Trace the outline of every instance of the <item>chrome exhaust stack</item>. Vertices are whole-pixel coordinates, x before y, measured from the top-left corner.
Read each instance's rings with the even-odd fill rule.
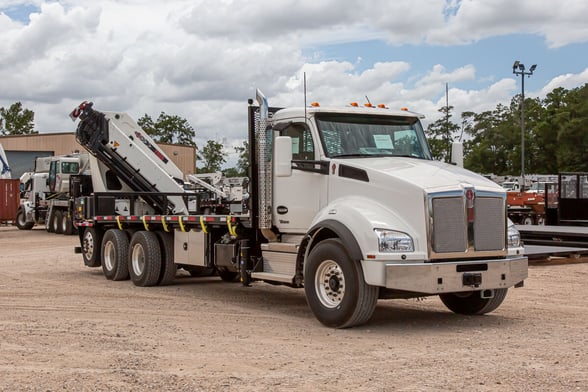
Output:
[[[271,129],[268,133],[269,111],[269,107],[267,99],[258,88],[256,91],[256,99],[259,105],[259,121],[256,121],[256,146],[258,161],[258,191],[259,227],[265,238],[272,242],[277,240],[275,233],[271,230],[272,224],[272,146],[273,135]]]

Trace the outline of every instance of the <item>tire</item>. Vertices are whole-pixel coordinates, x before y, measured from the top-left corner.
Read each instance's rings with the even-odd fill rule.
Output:
[[[129,241],[128,237],[123,231],[116,229],[109,229],[104,235],[102,242],[102,248],[101,257],[104,276],[109,280],[118,281],[129,279],[128,263]]]
[[[60,210],[55,210],[53,215],[52,224],[52,232],[56,233],[57,234],[63,234],[62,219],[63,221],[63,212]]]
[[[505,289],[495,289],[493,298],[482,298],[480,295],[481,291],[476,291],[464,293],[460,293],[440,294],[439,297],[445,306],[454,313],[466,315],[482,315],[493,311],[499,307],[505,299],[508,289],[504,288]]]
[[[85,265],[89,267],[101,267],[101,245],[102,241],[103,233],[102,231],[93,227],[87,227],[84,231],[82,238],[81,244],[83,260]]]
[[[26,216],[25,212],[23,208],[19,208],[17,212],[15,223],[18,229],[21,230],[30,230],[34,227],[34,222],[27,222],[26,220]]]
[[[366,323],[371,317],[375,309],[379,293],[379,288],[365,283],[360,262],[350,257],[342,242],[338,239],[327,239],[318,244],[311,252],[305,264],[304,273],[304,287],[308,304],[316,317],[325,326],[337,328],[346,328],[360,325]]]
[[[62,232],[65,235],[72,235],[73,233],[73,223],[70,215],[68,211],[63,211],[62,216],[61,222]]]
[[[45,227],[46,225],[46,231],[50,233],[54,233],[55,231],[54,223],[55,215],[55,211],[52,211],[50,215],[48,216],[46,216]]]
[[[129,249],[128,266],[130,277],[135,285],[143,287],[156,285],[159,279],[162,265],[162,254],[157,235],[152,232],[142,231],[137,231],[133,236],[131,240]]]
[[[177,272],[177,267],[174,261],[174,244],[173,237],[170,233],[160,232],[156,232],[161,250],[161,269],[157,285],[168,285],[172,283],[176,276]]]
[[[217,270],[218,275],[220,276],[223,281],[228,282],[235,282],[239,280],[239,272],[229,270],[227,267],[218,267]],[[191,274],[193,277],[192,273]]]
[[[525,225],[532,225],[534,224],[533,219],[531,216],[524,216],[524,218],[522,220],[522,224]]]

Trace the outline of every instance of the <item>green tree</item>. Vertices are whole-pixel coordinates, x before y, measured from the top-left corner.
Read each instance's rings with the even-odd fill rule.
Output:
[[[13,135],[36,134],[39,132],[34,131],[34,112],[28,109],[23,109],[21,102],[16,102],[8,108],[0,107],[0,130],[2,135]]]
[[[443,117],[428,126],[425,132],[427,136],[432,155],[434,159],[442,161],[449,162],[451,150],[451,144],[454,140],[454,134],[460,130],[459,126],[451,121],[453,106],[444,106],[437,111],[442,113]]]
[[[473,171],[481,173],[491,173],[501,175],[508,174],[520,167],[520,148],[517,151],[517,136],[521,133],[515,134],[514,125],[512,121],[512,113],[509,107],[499,104],[495,110],[479,113],[467,112],[461,113],[464,125],[464,131],[469,137],[464,144],[465,159],[464,166]],[[519,160],[517,167],[517,156]]]
[[[147,113],[137,121],[138,125],[142,127],[156,142],[182,144],[184,145],[197,146],[194,140],[195,132],[193,128],[186,119],[176,115],[169,115],[163,112],[162,111],[156,122]]]
[[[223,144],[212,140],[208,140],[205,146],[200,150],[200,154],[203,165],[203,167],[198,170],[201,173],[211,173],[221,171],[221,167],[226,161],[226,159],[223,150]]]
[[[559,118],[561,122],[561,126],[558,133],[558,148],[556,153],[559,171],[588,171],[588,132],[585,131],[588,129],[588,83],[582,87],[571,90],[566,94],[564,108],[561,110]]]
[[[236,167],[234,167],[223,170],[223,174],[227,177],[244,177],[248,176],[248,171],[250,163],[249,156],[249,144],[247,140],[244,140],[241,146],[234,147],[235,152],[239,154],[239,156]]]

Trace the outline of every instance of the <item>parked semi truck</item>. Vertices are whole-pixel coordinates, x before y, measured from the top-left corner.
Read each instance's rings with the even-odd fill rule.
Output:
[[[322,107],[317,104],[301,108],[272,108],[258,89],[255,101],[249,100],[249,177],[241,192],[222,192],[211,184],[204,186],[196,181],[183,181],[180,172],[126,113],[96,111],[91,104],[83,103],[69,115],[80,120],[76,132],[78,141],[93,155],[92,180],[106,179],[103,193],[95,191],[103,185],[94,184],[94,193],[76,198],[75,220],[79,230],[80,246],[76,249],[89,267],[101,266],[107,279],[117,280],[130,279],[140,287],[173,282],[177,268],[215,268],[223,281],[239,278],[244,285],[262,281],[304,289],[309,307],[320,322],[329,327],[342,328],[360,325],[370,320],[379,299],[414,298],[437,295],[452,312],[474,316],[491,312],[503,302],[509,288],[523,286],[529,268],[517,230],[507,218],[506,192],[498,184],[456,166],[432,160],[420,120],[421,114],[371,106]]]
[[[85,183],[89,184],[90,171],[87,153],[76,153],[67,155],[40,157],[35,158],[35,167],[33,172],[24,172],[20,179],[21,185],[21,198],[15,224],[20,230],[30,230],[37,224],[45,225],[46,231],[61,234],[72,234],[75,230],[71,214],[72,199],[70,193],[70,179],[75,175],[79,178],[86,177]]]

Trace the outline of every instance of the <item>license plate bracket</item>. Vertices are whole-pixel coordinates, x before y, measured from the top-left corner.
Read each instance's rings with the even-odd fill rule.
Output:
[[[480,273],[464,273],[462,276],[462,284],[465,286],[475,287],[479,287],[482,283],[482,274]]]

